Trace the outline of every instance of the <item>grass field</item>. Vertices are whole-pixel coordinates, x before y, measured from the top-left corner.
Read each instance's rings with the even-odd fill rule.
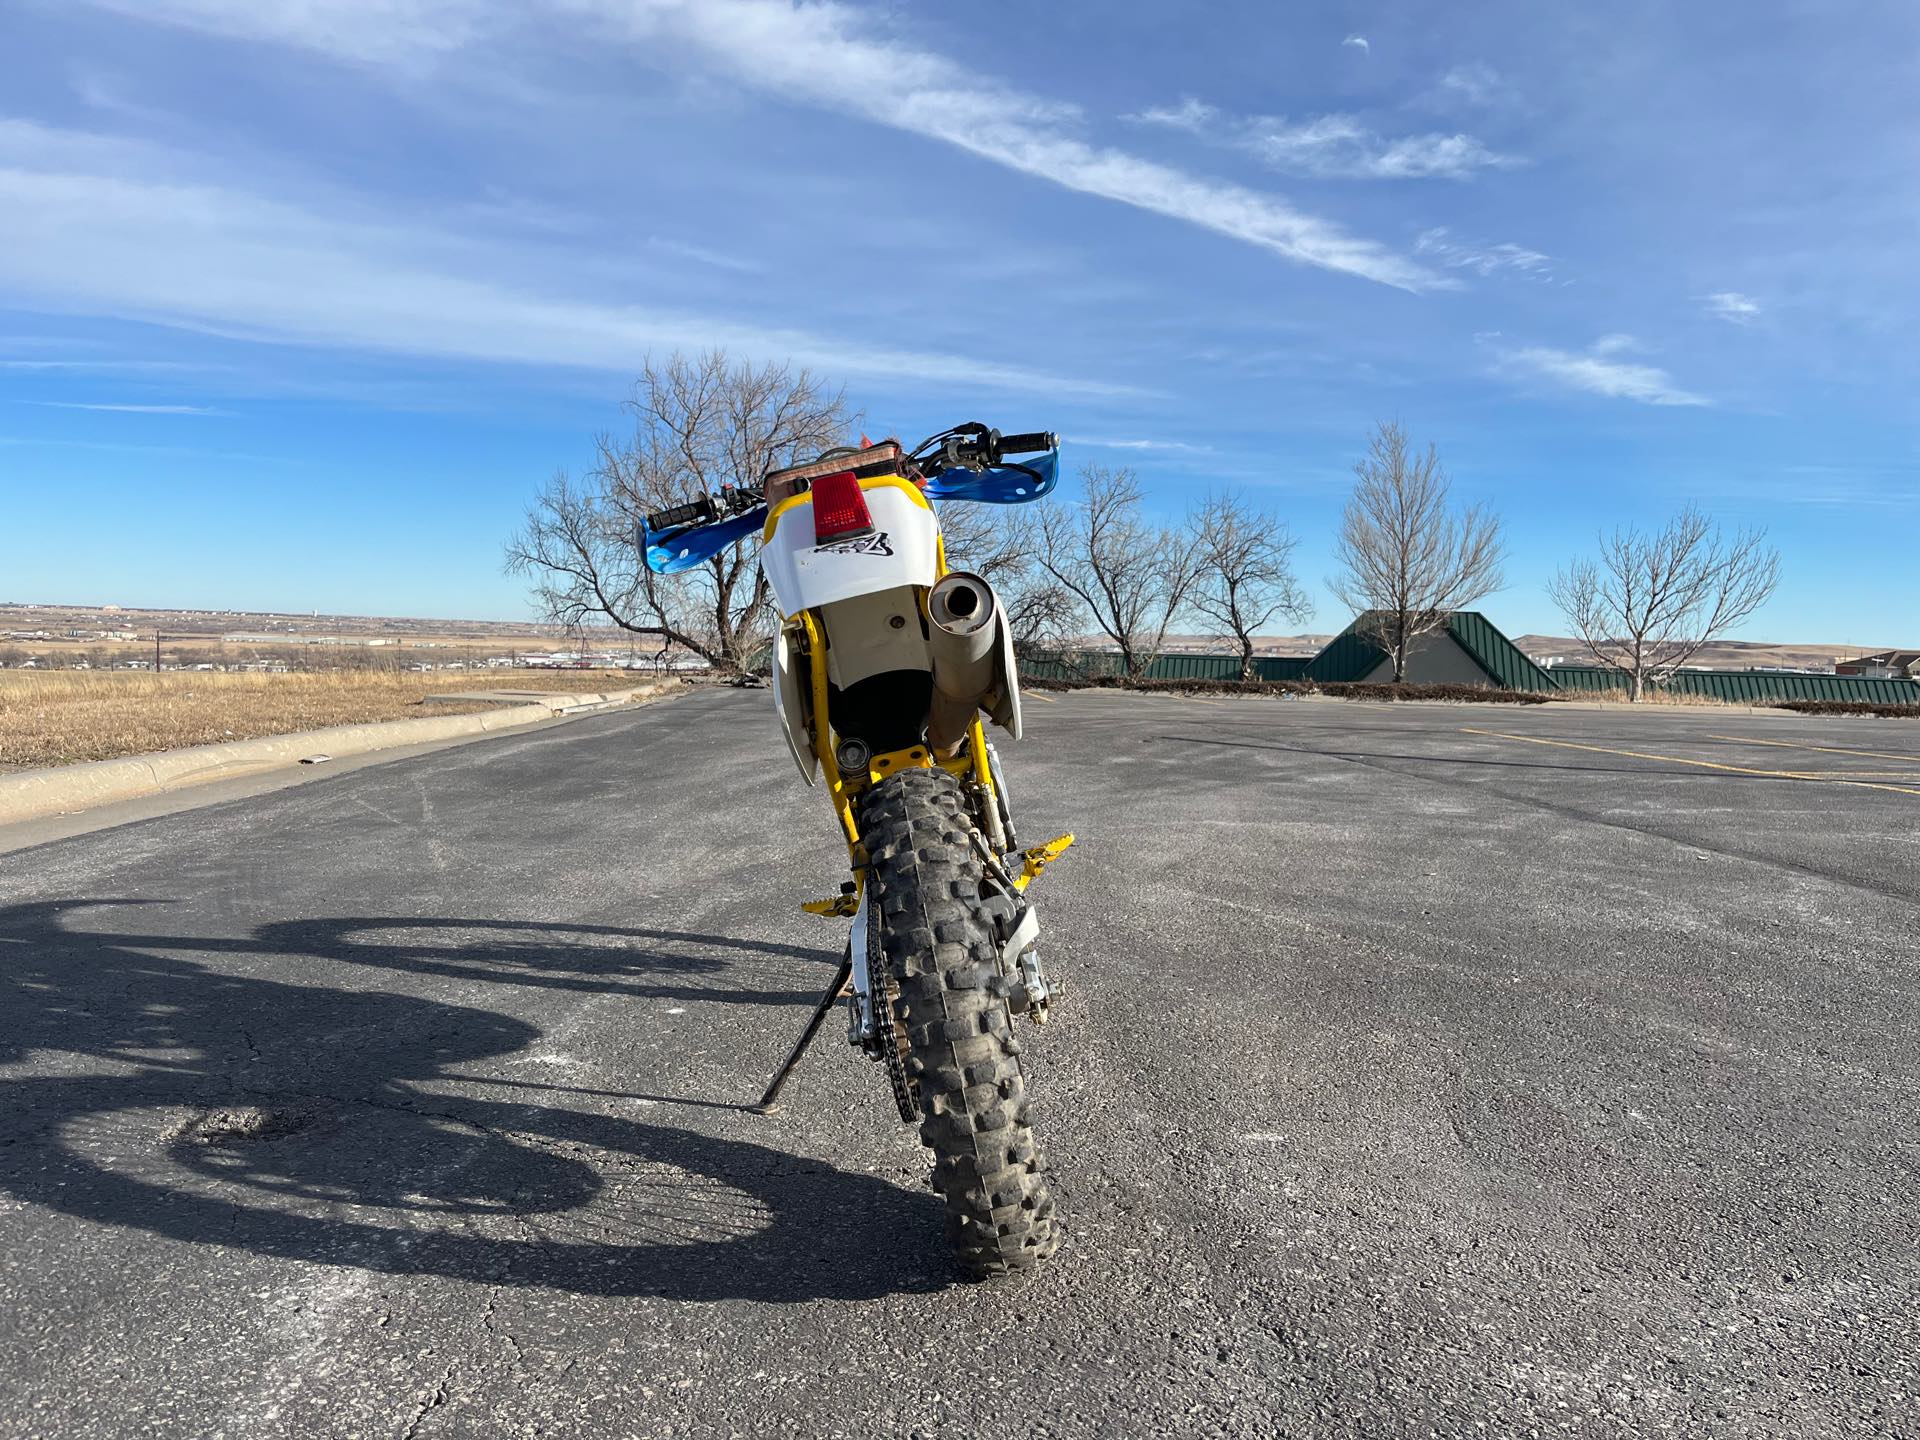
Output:
[[[553,692],[623,689],[642,682],[638,676],[618,671],[517,671],[476,675],[357,672],[295,674],[163,672],[0,672],[0,772],[73,763],[227,740],[253,738],[336,725],[468,712],[490,708],[489,702],[425,703],[425,696],[482,687]]]

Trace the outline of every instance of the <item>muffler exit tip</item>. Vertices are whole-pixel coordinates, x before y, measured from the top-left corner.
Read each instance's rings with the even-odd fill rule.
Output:
[[[953,635],[969,636],[986,627],[993,619],[998,602],[989,584],[982,578],[969,572],[952,572],[938,581],[928,594],[928,612],[933,624]]]

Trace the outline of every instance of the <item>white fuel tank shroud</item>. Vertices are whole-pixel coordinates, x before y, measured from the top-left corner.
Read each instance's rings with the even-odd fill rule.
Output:
[[[793,506],[780,514],[771,537],[762,547],[760,557],[782,617],[790,618],[803,611],[859,596],[906,586],[929,587],[935,582],[937,522],[926,502],[895,484],[880,484],[863,490],[875,526],[872,534],[815,546],[811,503]]]

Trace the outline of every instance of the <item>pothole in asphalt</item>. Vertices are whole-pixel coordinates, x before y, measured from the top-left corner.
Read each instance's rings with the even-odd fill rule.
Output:
[[[311,1128],[321,1116],[313,1103],[293,1106],[272,1108],[256,1106],[213,1109],[196,1115],[174,1129],[167,1137],[171,1141],[184,1141],[209,1146],[227,1146],[278,1139]]]

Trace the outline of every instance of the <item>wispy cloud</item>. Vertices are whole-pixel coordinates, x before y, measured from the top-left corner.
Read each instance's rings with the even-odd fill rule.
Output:
[[[1193,97],[1185,97],[1178,106],[1154,107],[1121,118],[1134,123],[1157,126],[1195,133],[1204,133],[1219,119],[1220,113],[1216,108]]]
[[[1690,488],[1702,498],[1843,510],[1859,509],[1909,512],[1920,509],[1920,464],[1866,460],[1829,464],[1781,466],[1778,476],[1718,472],[1693,480]]]
[[[889,349],[674,310],[596,302],[495,279],[525,268],[524,261],[433,231],[369,223],[214,185],[26,168],[24,155],[0,143],[0,211],[9,217],[8,243],[0,249],[0,287],[40,308],[138,319],[228,336],[381,352],[628,372],[650,350],[725,348],[756,357],[777,357],[849,377],[869,375],[998,391],[1138,395],[1134,388],[1054,375],[930,348]],[[29,359],[2,363],[25,370],[100,369],[98,362]]]
[[[1134,123],[1185,131],[1251,154],[1275,170],[1303,177],[1396,180],[1431,178],[1468,179],[1480,170],[1518,165],[1520,160],[1495,152],[1471,135],[1430,133],[1394,138],[1384,137],[1352,115],[1335,113],[1299,122],[1271,116],[1232,117],[1197,99],[1186,98],[1177,106],[1152,108],[1124,117]]]
[[[793,6],[784,0],[546,0],[547,7],[574,25],[598,23],[610,39],[629,43],[637,57],[663,67],[693,62],[752,90],[932,139],[1036,179],[1190,224],[1298,262],[1409,290],[1445,287],[1446,279],[1377,242],[1351,235],[1337,223],[1299,210],[1278,196],[1188,172],[1080,138],[1074,107],[985,79],[975,64],[926,51],[881,31],[882,18],[835,2]],[[509,27],[526,11],[494,0],[302,0],[301,4],[263,5],[243,0],[90,0],[127,14],[310,48],[358,63],[420,63]]]
[[[1513,100],[1513,88],[1489,65],[1481,61],[1453,67],[1444,74],[1439,83],[1440,90],[1448,97],[1472,106],[1489,107],[1503,104]]]
[[[1616,334],[1602,337],[1585,353],[1538,346],[1504,350],[1501,355],[1502,370],[1541,377],[1578,391],[1659,406],[1707,406],[1709,399],[1678,387],[1666,370],[1621,358],[1639,347],[1632,337]]]
[[[1370,53],[1370,42],[1366,37],[1358,34],[1350,34],[1343,39],[1342,46],[1356,49],[1365,54]]]
[[[1552,257],[1510,242],[1482,244],[1456,238],[1446,227],[1434,227],[1422,232],[1415,241],[1416,252],[1450,268],[1465,269],[1484,277],[1507,271],[1540,281],[1552,279]]]
[[[111,374],[172,373],[203,370],[213,368],[189,362],[100,359],[82,359],[0,358],[0,370],[30,373],[90,373]],[[0,273],[4,273],[4,257],[0,255]]]
[[[238,39],[279,43],[321,52],[342,60],[372,64],[413,63],[467,46],[489,33],[504,28],[505,9],[493,0],[277,0],[277,4],[248,0],[87,0],[95,6],[144,21],[162,23]]]
[[[38,400],[22,402],[43,407],[86,411],[175,416],[230,416],[232,412],[212,407],[181,404],[150,404],[123,402],[81,402]]]
[[[514,229],[542,235],[579,235],[592,228],[592,218],[580,211],[534,200],[496,186],[488,186],[479,198],[462,206],[464,212],[489,230]]]
[[[867,32],[870,18],[839,4],[795,8],[775,0],[594,0],[625,20],[634,38],[686,48],[743,83],[800,102],[859,115],[871,121],[931,138],[1032,177],[1198,226],[1304,263],[1408,289],[1427,288],[1438,277],[1374,242],[1353,237],[1332,222],[1301,212],[1276,196],[1196,175],[1116,149],[1088,144],[1069,129],[1075,117],[1068,107],[979,78],[972,67]]]
[[[1065,437],[1072,443],[1095,448],[1132,451],[1201,454],[1213,453],[1213,447],[1182,442],[1147,439],[1116,439],[1074,435]]]
[[[1742,325],[1752,324],[1762,312],[1762,306],[1751,297],[1732,291],[1720,291],[1704,296],[1702,300],[1709,314],[1731,323]]]
[[[654,250],[692,260],[707,266],[736,273],[764,273],[766,267],[761,263],[669,237],[655,236],[649,238],[648,245]]]
[[[1430,133],[1388,140],[1349,115],[1330,114],[1297,124],[1266,116],[1248,123],[1241,136],[1241,145],[1278,171],[1317,178],[1415,179],[1422,178],[1468,179],[1483,169],[1515,166],[1519,160],[1496,152],[1471,135]]]
[[[122,122],[129,122],[144,129],[157,130],[167,125],[173,119],[164,111],[129,98],[118,79],[106,72],[89,65],[75,65],[69,73],[69,83],[74,96],[91,110],[115,116]]]
[[[0,446],[32,450],[62,450],[75,449],[98,452],[173,456],[264,464],[286,465],[304,463],[301,457],[292,454],[272,455],[225,451],[197,447],[128,443],[40,436],[0,435]]]

